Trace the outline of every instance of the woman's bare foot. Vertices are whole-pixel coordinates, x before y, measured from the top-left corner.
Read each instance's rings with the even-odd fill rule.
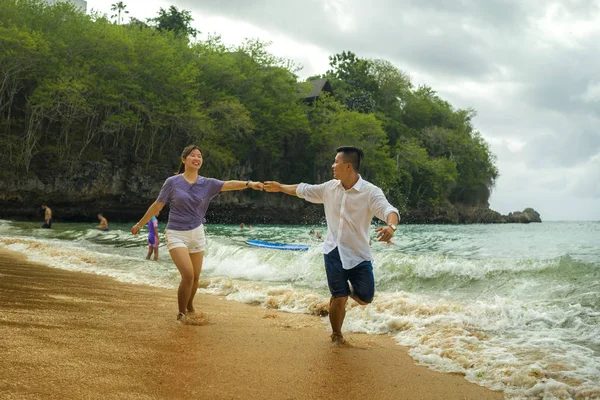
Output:
[[[209,316],[206,314],[202,312],[195,312],[195,313],[187,315],[184,323],[190,325],[205,325],[209,323]]]
[[[191,313],[185,314],[180,312],[177,316],[177,322],[186,325],[207,325],[209,322],[209,318],[207,314],[201,312],[197,313],[189,314]]]
[[[204,318],[208,319],[208,315],[200,311],[196,312],[196,311],[192,312],[188,312],[187,316],[190,318],[197,319]]]
[[[346,344],[346,342],[341,333],[335,333],[335,332],[330,335],[331,339],[332,342],[337,345],[341,345]]]

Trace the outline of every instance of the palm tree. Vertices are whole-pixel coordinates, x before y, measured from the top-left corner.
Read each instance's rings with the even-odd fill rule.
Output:
[[[122,19],[122,14],[127,14],[130,12],[125,10],[126,9],[126,5],[121,1],[118,2],[111,5],[111,11],[115,12],[115,14],[111,15],[111,18],[117,18],[117,24],[121,25]]]

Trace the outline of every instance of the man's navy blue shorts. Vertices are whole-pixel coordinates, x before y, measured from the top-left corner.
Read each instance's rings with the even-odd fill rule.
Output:
[[[350,280],[355,295],[364,302],[369,303],[373,300],[375,290],[373,270],[371,261],[364,261],[353,268],[349,270],[343,268],[339,253],[337,247],[329,253],[324,255],[326,273],[330,292],[333,297],[342,297],[349,296],[351,292],[348,282]]]

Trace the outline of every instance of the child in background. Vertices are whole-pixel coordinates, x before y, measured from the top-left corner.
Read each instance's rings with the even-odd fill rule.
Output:
[[[154,251],[154,261],[158,261],[158,249],[160,241],[158,233],[158,222],[157,218],[158,214],[155,215],[157,216],[153,216],[147,224],[149,230],[148,239],[148,252],[146,258],[148,261]]]

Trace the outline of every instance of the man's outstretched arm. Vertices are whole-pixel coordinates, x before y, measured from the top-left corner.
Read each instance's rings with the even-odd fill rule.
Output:
[[[289,185],[285,185],[275,181],[264,181],[264,190],[268,192],[281,192],[289,195],[298,196],[296,191],[298,186],[298,184]]]

